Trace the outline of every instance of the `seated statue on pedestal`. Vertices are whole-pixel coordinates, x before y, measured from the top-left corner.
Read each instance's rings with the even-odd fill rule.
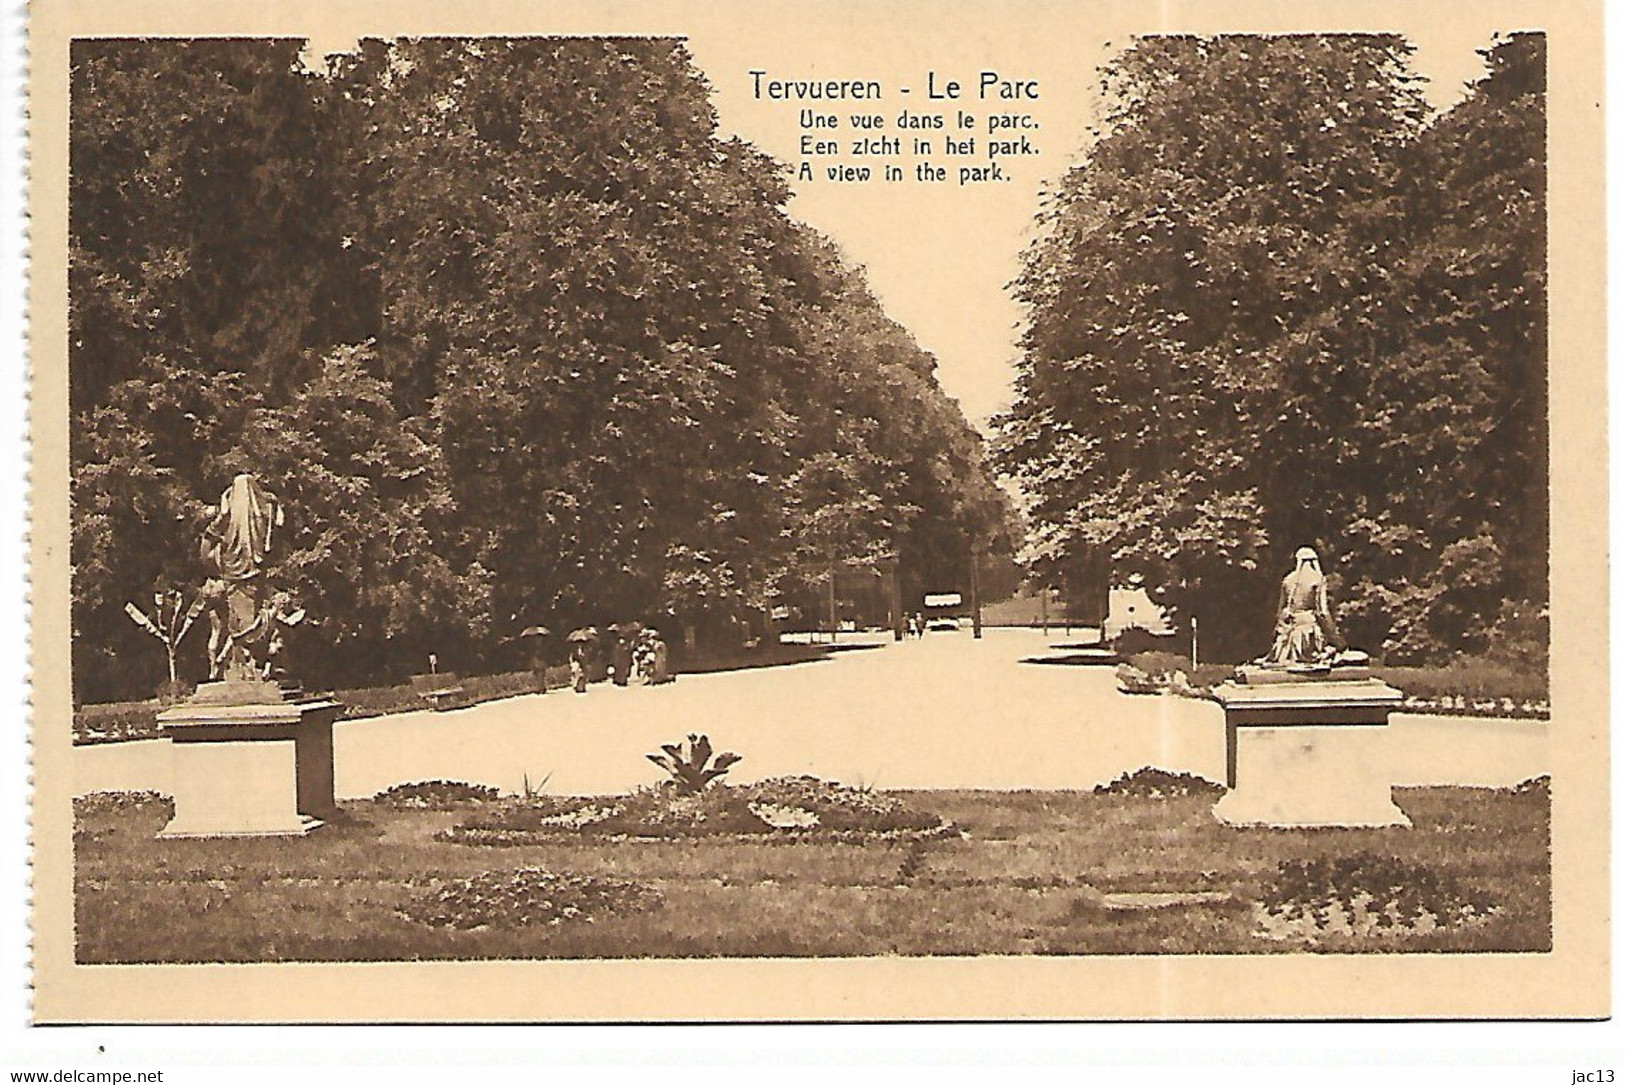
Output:
[[[1366,652],[1347,648],[1333,620],[1325,582],[1315,550],[1303,546],[1294,554],[1294,568],[1281,582],[1274,643],[1264,657],[1239,667],[1230,679],[1213,687],[1212,694],[1223,708],[1226,734],[1225,794],[1214,806],[1214,816],[1224,824],[1287,827],[1405,826],[1410,819],[1393,803],[1390,770],[1371,742],[1371,729],[1384,727],[1404,696],[1373,672]]]
[[[1276,638],[1271,649],[1261,662],[1267,665],[1283,666],[1306,665],[1329,665],[1345,646],[1332,619],[1323,576],[1316,551],[1308,546],[1296,550],[1294,570],[1283,579],[1277,614]]]

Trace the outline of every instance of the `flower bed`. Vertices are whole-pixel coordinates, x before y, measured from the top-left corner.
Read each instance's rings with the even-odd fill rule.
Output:
[[[1459,879],[1417,864],[1372,852],[1334,858],[1284,861],[1254,907],[1259,937],[1280,941],[1320,942],[1330,938],[1355,936],[1399,938],[1456,929],[1484,921],[1499,908],[1487,893],[1467,887]]]
[[[1092,792],[1097,795],[1115,795],[1157,799],[1194,797],[1216,797],[1225,790],[1221,785],[1192,774],[1170,772],[1147,766],[1132,773],[1126,773],[1109,783],[1096,786]]]
[[[894,797],[807,776],[775,778],[748,785],[716,785],[697,794],[681,794],[669,784],[640,789],[625,795],[602,797],[539,796],[513,801],[478,813],[442,834],[442,838],[459,843],[489,845],[522,845],[563,833],[654,838],[726,835],[839,838],[910,837],[951,834],[958,831],[935,814],[914,809]]]
[[[495,801],[499,796],[498,789],[489,786],[458,781],[437,780],[396,785],[378,793],[372,798],[375,803],[401,808],[444,809],[465,804]]]
[[[73,801],[76,819],[93,818],[109,816],[117,818],[126,816],[150,804],[158,804],[166,809],[166,818],[173,815],[174,800],[170,796],[154,791],[132,790],[128,791],[99,791],[76,797]]]
[[[433,889],[399,910],[404,917],[429,926],[466,930],[556,925],[571,921],[591,922],[602,916],[643,912],[659,907],[663,900],[658,890],[626,880],[552,873],[535,867],[493,872],[433,884]]]
[[[1509,698],[1474,698],[1462,695],[1426,696],[1408,696],[1401,703],[1399,710],[1405,713],[1550,720],[1550,705],[1545,699],[1519,702]]]

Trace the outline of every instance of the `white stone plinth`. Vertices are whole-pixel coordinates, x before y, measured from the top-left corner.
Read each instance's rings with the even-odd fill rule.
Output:
[[[193,701],[160,714],[159,721],[172,746],[175,816],[159,835],[166,838],[208,836],[302,835],[320,827],[334,809],[332,726],[340,706],[330,700],[234,705]]]
[[[1392,802],[1392,784],[1379,752],[1390,711],[1401,701],[1401,692],[1373,678],[1349,681],[1306,681],[1259,685],[1224,683],[1214,691],[1226,711],[1227,745],[1227,792],[1214,807],[1214,816],[1225,824],[1282,827],[1361,827],[1410,826],[1409,818]]]

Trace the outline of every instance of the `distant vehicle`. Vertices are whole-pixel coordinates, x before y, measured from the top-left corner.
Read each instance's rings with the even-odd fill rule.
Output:
[[[956,631],[961,628],[959,619],[952,616],[936,616],[928,619],[925,627],[927,631]]]

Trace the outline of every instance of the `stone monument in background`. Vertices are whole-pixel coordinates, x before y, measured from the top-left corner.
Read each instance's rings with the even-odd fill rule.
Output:
[[[210,619],[210,678],[188,700],[160,714],[158,720],[172,750],[175,816],[161,836],[300,835],[319,827],[334,808],[332,726],[340,707],[336,701],[304,696],[296,684],[280,679],[274,665],[284,630],[302,619],[304,611],[293,608],[289,594],[273,585],[268,558],[284,513],[279,500],[251,474],[238,474],[222,494],[203,533],[199,550],[213,573],[203,588]]]
[[[1226,793],[1214,807],[1215,817],[1228,824],[1288,827],[1410,825],[1407,816],[1393,803],[1390,775],[1381,757],[1382,731],[1403,693],[1370,673],[1368,655],[1345,647],[1333,621],[1317,553],[1305,546],[1295,553],[1294,568],[1282,581],[1274,642],[1264,658],[1238,668],[1235,676],[1213,690],[1226,714]]]

